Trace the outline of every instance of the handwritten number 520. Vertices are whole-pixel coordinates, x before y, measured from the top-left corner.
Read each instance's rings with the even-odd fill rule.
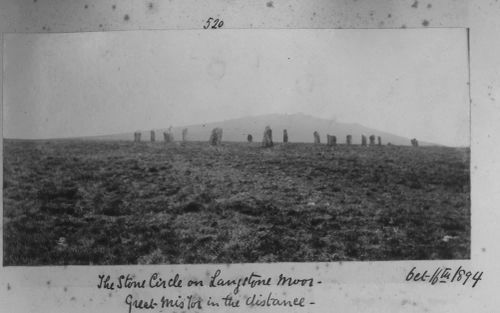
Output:
[[[218,19],[214,19],[211,17],[207,19],[206,23],[207,24],[202,27],[205,29],[209,29],[207,28],[216,29],[221,28],[224,24],[223,20]]]

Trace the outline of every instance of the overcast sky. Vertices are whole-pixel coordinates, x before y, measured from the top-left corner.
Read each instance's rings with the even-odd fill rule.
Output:
[[[385,30],[230,30],[150,31],[56,34],[9,34],[4,37],[4,138],[45,138],[96,135],[187,125],[269,113],[302,113],[343,122],[350,122],[408,137],[453,146],[469,145],[469,104],[466,30],[462,29],[389,29]]]

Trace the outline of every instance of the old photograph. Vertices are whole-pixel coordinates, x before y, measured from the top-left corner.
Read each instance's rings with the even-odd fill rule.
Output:
[[[436,29],[294,29],[133,31],[36,34],[5,34],[3,44],[3,266],[240,263],[470,259],[471,228],[470,171],[470,111],[468,33],[464,28]]]

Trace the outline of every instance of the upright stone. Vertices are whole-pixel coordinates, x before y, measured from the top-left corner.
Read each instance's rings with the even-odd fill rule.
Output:
[[[170,132],[163,132],[164,141],[167,143],[169,143],[173,141],[173,137]]]
[[[413,147],[418,147],[418,140],[414,138],[412,140],[411,138],[411,143]]]
[[[314,143],[316,144],[320,144],[320,136],[318,132],[316,131],[315,130],[313,134],[314,138]]]
[[[167,134],[167,142],[174,142],[173,127],[171,126],[169,126]]]
[[[283,132],[283,143],[288,143],[288,134],[286,129],[284,129]]]
[[[214,128],[212,131],[209,141],[210,144],[214,146],[217,146],[221,144],[222,136],[223,132],[222,128]]]
[[[150,138],[151,142],[155,142],[155,131],[153,130],[151,130],[150,134]]]
[[[183,142],[187,141],[187,139],[188,129],[186,128],[185,127],[182,131],[182,140]]]
[[[375,137],[376,139],[375,135],[370,135],[369,138],[370,144],[371,146],[375,145]]]
[[[272,135],[272,128],[271,130],[270,126],[266,126],[263,137],[262,144],[263,147],[271,147],[273,146]]]
[[[248,143],[252,143],[253,141],[253,136],[250,134],[248,134],[247,137],[247,141]]]
[[[327,144],[330,146],[335,146],[337,143],[336,136],[328,135],[327,133]]]
[[[141,138],[141,133],[137,131],[135,132],[134,133],[134,142],[140,142]]]
[[[377,137],[378,145],[381,146],[382,145],[382,141],[380,136]]]
[[[361,144],[362,146],[366,146],[367,144],[367,137],[365,135],[361,135]]]
[[[346,145],[351,145],[352,143],[352,135],[347,135],[346,138]]]

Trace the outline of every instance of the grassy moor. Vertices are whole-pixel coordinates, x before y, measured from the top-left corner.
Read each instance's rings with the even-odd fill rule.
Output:
[[[4,265],[124,264],[282,262],[306,262],[371,260],[469,259],[470,255],[470,150],[465,148],[393,146],[319,145],[303,143],[278,144],[271,148],[264,148],[258,143],[224,143],[214,147],[207,142],[157,143],[122,141],[63,140],[28,141],[5,139],[4,144],[4,174],[3,189]]]

